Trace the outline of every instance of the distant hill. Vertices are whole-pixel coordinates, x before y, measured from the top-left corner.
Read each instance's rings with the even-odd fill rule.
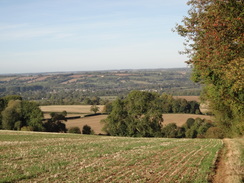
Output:
[[[52,104],[80,104],[81,98],[84,96],[119,96],[128,94],[132,90],[136,90],[153,91],[161,93],[165,92],[173,95],[182,96],[198,96],[201,89],[200,85],[193,83],[190,79],[191,69],[187,68],[178,68],[174,69],[154,69],[132,70],[122,70],[98,71],[49,73],[18,74],[0,75],[0,97],[11,94],[21,95],[25,99],[41,101],[48,101]]]

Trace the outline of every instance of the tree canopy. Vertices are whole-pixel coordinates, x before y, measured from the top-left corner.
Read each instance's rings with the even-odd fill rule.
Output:
[[[0,114],[1,112],[0,119],[1,128],[9,130],[21,130],[21,128],[29,126],[28,127],[29,129],[35,131],[43,131],[44,129],[42,124],[43,114],[42,112],[36,103],[22,100],[22,98],[18,96],[9,96],[1,98],[0,99]]]
[[[112,111],[104,122],[104,131],[111,135],[118,136],[129,136],[144,137],[161,136],[161,124],[163,120],[162,115],[162,107],[160,97],[157,93],[144,92],[138,91],[133,91],[124,99],[117,99],[113,104]]]
[[[218,124],[225,132],[225,136],[244,135],[244,57],[244,46],[243,42],[244,30],[244,14],[243,9],[244,5],[243,1],[233,0],[191,0],[187,2],[191,7],[188,13],[188,16],[183,19],[183,25],[177,25],[176,30],[180,35],[186,38],[185,44],[186,48],[183,53],[188,54],[189,58],[187,62],[189,64],[193,67],[192,79],[196,82],[203,83],[205,86],[202,98],[208,101],[216,117]]]

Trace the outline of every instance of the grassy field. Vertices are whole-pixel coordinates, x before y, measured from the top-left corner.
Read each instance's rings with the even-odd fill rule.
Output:
[[[222,140],[212,139],[174,139],[152,138],[134,138],[81,135],[69,134],[42,133],[26,132],[0,131],[0,147],[1,151],[0,158],[0,182],[106,182],[178,182],[207,182],[210,175],[216,158],[216,154],[223,145]]]

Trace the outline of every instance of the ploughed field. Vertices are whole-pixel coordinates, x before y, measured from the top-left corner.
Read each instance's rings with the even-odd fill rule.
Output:
[[[213,173],[213,168],[216,158],[217,153],[223,145],[222,140],[214,139],[181,139],[147,138],[138,138],[118,137],[100,136],[69,134],[65,134],[33,132],[0,131],[0,147],[1,151],[0,158],[0,182],[168,182],[207,182]]]

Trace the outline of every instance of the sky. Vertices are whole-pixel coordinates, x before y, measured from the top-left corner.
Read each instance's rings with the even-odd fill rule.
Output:
[[[140,69],[171,68],[188,67],[185,63],[187,57],[178,53],[184,49],[183,42],[185,40],[172,30],[187,14],[189,8],[186,4],[187,0],[81,0],[0,0],[0,74],[13,73],[57,72],[68,71],[120,70],[123,69]]]

